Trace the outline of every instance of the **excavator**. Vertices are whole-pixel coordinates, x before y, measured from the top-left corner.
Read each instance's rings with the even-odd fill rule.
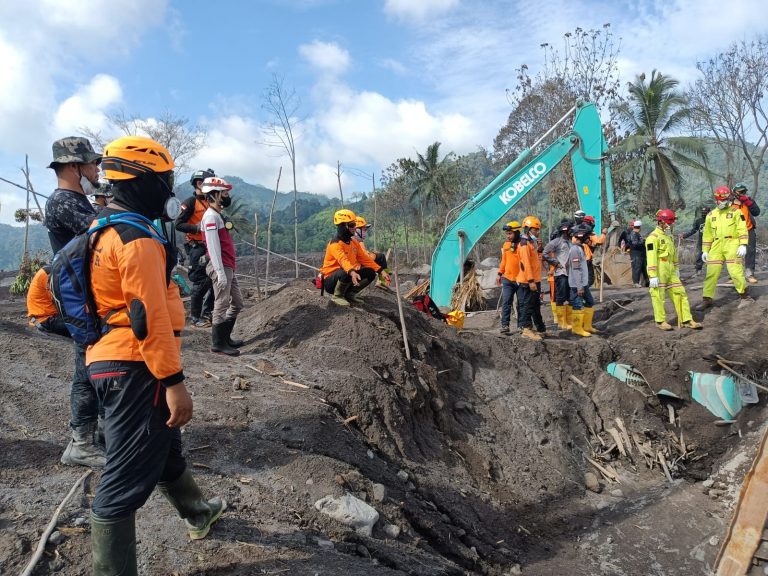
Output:
[[[598,111],[593,103],[580,101],[529,148],[525,151],[483,189],[461,206],[461,212],[446,228],[433,254],[430,284],[430,297],[440,307],[449,307],[454,284],[463,281],[464,262],[475,244],[523,198],[541,182],[561,161],[570,156],[580,208],[595,218],[595,230],[601,230],[602,197],[604,191],[610,220],[614,220],[616,211],[610,167],[606,157],[607,146]],[[532,152],[568,118],[576,114],[569,132],[558,138],[536,155]]]

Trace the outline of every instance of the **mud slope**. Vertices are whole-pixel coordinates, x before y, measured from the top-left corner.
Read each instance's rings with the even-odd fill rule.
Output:
[[[137,517],[140,570],[143,574],[517,574],[703,574],[712,560],[757,432],[765,420],[765,402],[744,408],[736,424],[719,428],[706,410],[690,401],[688,370],[712,371],[711,353],[742,362],[751,376],[764,377],[768,297],[737,311],[735,297],[725,294],[705,319],[706,330],[662,333],[652,325],[647,290],[608,292],[597,313],[604,335],[581,340],[565,334],[539,343],[492,333],[493,313],[471,317],[461,333],[409,308],[405,309],[411,360],[406,359],[394,294],[369,289],[363,307],[341,310],[300,280],[263,301],[251,301],[239,320],[235,335],[247,339],[243,356],[234,360],[207,353],[207,332],[193,329],[184,333],[185,370],[195,401],[195,418],[183,431],[188,460],[205,490],[223,495],[232,505],[207,540],[191,543],[167,504],[155,493]],[[3,293],[0,327],[4,369],[0,375],[0,575],[20,572],[55,507],[82,471],[57,464],[66,439],[71,344],[64,339],[42,336],[24,326],[23,303]],[[63,511],[59,544],[50,544],[35,574],[90,574],[87,514],[96,476]],[[657,468],[650,470],[639,455],[623,457],[608,448],[616,417],[622,418],[629,430],[656,446],[670,435],[683,435],[688,456],[672,465],[672,483]],[[369,502],[381,514],[370,539],[316,512],[313,504],[322,497],[347,492]],[[643,373],[654,390],[666,388],[683,397],[672,406],[679,420],[670,425],[668,407],[603,373],[612,360],[632,364]],[[618,482],[602,481],[600,494],[585,490],[584,475],[597,451],[616,472]]]

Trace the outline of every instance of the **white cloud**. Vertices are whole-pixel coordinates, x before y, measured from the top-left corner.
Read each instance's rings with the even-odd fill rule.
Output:
[[[384,7],[384,11],[389,15],[404,20],[421,20],[427,17],[433,18],[439,16],[455,7],[459,4],[459,0],[386,0]]]
[[[408,73],[407,67],[399,61],[394,59],[388,58],[383,58],[379,63],[381,67],[389,70],[399,75],[404,75]]]
[[[103,130],[108,124],[106,112],[122,100],[122,91],[118,80],[111,76],[101,74],[96,76],[86,85],[81,87],[71,96],[62,102],[55,113],[53,123],[55,132],[59,134],[77,134],[82,127],[87,127],[96,132]]]
[[[342,75],[346,71],[350,64],[350,57],[349,52],[335,43],[329,43],[316,40],[309,44],[304,44],[299,47],[299,53],[311,66],[320,71],[328,73],[334,76]]]

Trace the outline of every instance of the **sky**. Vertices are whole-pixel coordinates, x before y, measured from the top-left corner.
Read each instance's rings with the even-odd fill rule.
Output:
[[[117,136],[107,117],[121,113],[150,120],[167,113],[206,129],[207,141],[191,164],[272,188],[282,165],[281,191],[289,191],[290,160],[276,148],[265,146],[265,127],[272,119],[263,106],[265,92],[276,76],[299,97],[296,118],[297,189],[337,196],[337,162],[341,162],[344,193],[370,190],[370,174],[378,181],[382,170],[400,157],[413,157],[437,140],[443,153],[461,154],[490,147],[511,110],[505,91],[515,87],[515,70],[525,62],[534,74],[543,62],[542,43],[560,47],[564,34],[577,28],[597,29],[609,22],[615,38],[621,42],[619,65],[622,84],[655,68],[686,83],[697,79],[696,62],[712,57],[732,43],[768,33],[768,8],[763,0],[733,0],[725,6],[721,0],[278,0],[2,0],[0,8],[0,177],[23,184],[21,169],[28,153],[32,184],[38,192],[49,193],[57,184],[48,168],[53,140],[79,133],[85,126],[109,139]],[[13,211],[25,205],[25,192],[0,181],[0,223],[13,223]]]

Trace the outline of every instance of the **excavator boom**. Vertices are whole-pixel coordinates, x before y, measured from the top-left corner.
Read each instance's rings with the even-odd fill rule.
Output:
[[[594,103],[580,102],[575,106],[576,114],[572,129],[568,134],[559,138],[530,160],[531,153],[527,150],[488,185],[470,200],[456,219],[446,229],[432,257],[430,296],[438,306],[449,306],[453,287],[457,281],[464,262],[472,247],[530,191],[569,154],[572,162],[574,179],[581,209],[596,218],[596,229],[601,230],[601,179],[603,164],[605,169],[605,189],[609,213],[615,213],[615,207],[609,167],[604,158],[607,147],[598,113]],[[522,213],[517,219],[522,221]]]

